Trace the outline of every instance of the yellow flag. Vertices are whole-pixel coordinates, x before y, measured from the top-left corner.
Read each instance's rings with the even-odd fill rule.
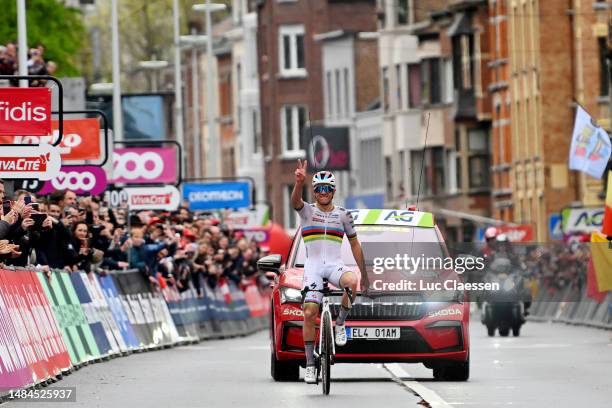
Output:
[[[595,232],[591,236],[591,254],[596,276],[598,289],[600,292],[611,291],[612,289],[612,249],[610,249],[605,235]]]

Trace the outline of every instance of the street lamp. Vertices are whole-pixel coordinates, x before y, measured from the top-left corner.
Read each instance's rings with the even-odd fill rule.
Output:
[[[193,132],[195,156],[194,159],[195,163],[194,168],[196,177],[201,177],[201,141],[199,113],[200,109],[199,102],[199,87],[197,55],[197,48],[207,44],[207,36],[193,34],[195,35],[184,35],[180,36],[180,43],[185,46],[190,47],[192,53],[191,57],[192,63],[192,101],[193,127]]]
[[[156,71],[159,71],[165,68],[169,65],[168,61],[162,60],[147,60],[138,62],[138,66],[143,69],[152,71],[153,76],[152,87],[152,92],[157,92],[158,88],[158,79],[157,75],[158,75]]]
[[[213,50],[212,35],[212,23],[211,12],[222,11],[226,9],[226,5],[219,3],[211,3],[210,0],[206,0],[206,4],[196,4],[192,6],[192,10],[205,13],[206,23],[207,51],[207,55],[206,59],[207,65],[206,86],[207,90],[206,95],[207,97],[206,102],[207,122],[209,145],[207,152],[208,159],[207,161],[208,167],[207,176],[211,177],[215,177],[219,175],[218,168],[218,158],[220,155],[219,142],[215,134],[214,118],[213,109],[214,99],[212,73],[213,75],[213,67],[212,54]]]

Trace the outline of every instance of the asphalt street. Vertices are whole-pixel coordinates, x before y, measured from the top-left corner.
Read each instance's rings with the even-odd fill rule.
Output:
[[[269,374],[269,350],[267,333],[262,332],[245,338],[203,342],[196,345],[138,354],[84,367],[53,386],[76,387],[77,403],[44,403],[46,407],[179,407],[322,407],[423,407],[422,397],[433,407],[492,407],[501,406],[526,407],[609,407],[612,396],[610,389],[610,368],[612,364],[612,343],[610,332],[573,326],[528,322],[520,338],[489,338],[479,322],[473,321],[471,327],[471,377],[468,383],[433,381],[431,371],[420,365],[403,364],[373,365],[337,364],[332,369],[333,382],[330,396],[321,396],[320,387],[301,383],[274,383]],[[40,403],[12,401],[2,406],[8,408],[42,407]]]

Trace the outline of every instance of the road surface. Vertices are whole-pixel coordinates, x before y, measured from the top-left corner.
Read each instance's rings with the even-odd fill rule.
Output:
[[[203,342],[196,345],[138,354],[84,367],[53,386],[76,387],[77,403],[45,403],[45,407],[125,407],[133,408],[172,407],[250,407],[255,408],[348,407],[405,408],[426,406],[422,398],[432,407],[495,407],[499,406],[526,407],[609,407],[612,402],[610,368],[612,364],[612,343],[610,332],[573,326],[528,322],[520,338],[489,338],[480,323],[473,321],[471,327],[471,377],[468,383],[433,381],[431,371],[421,365],[401,364],[373,365],[357,364],[334,365],[332,372],[333,381],[330,396],[321,396],[320,387],[301,383],[274,383],[269,374],[269,350],[267,334],[263,332],[243,338]],[[2,408],[41,407],[40,403],[11,401]]]

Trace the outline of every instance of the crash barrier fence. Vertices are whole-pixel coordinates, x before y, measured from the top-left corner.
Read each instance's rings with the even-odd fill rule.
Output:
[[[533,301],[528,319],[536,321],[549,321],[608,329],[612,329],[612,292],[608,292],[604,300],[599,302],[587,296],[586,287],[574,287],[570,285],[569,287],[553,290],[541,286]]]
[[[198,296],[192,286],[179,293],[175,287],[168,286],[161,290],[154,289],[137,270],[113,271],[105,275],[81,272],[52,271],[49,277],[42,272],[18,268],[10,270],[0,268],[0,399],[7,399],[11,390],[45,386],[85,365],[136,352],[146,351],[193,343],[203,339],[231,337],[248,334],[267,327],[270,303],[269,295],[260,292],[254,279],[244,283],[240,289],[231,282],[220,280],[214,289],[205,284],[203,294]]]

